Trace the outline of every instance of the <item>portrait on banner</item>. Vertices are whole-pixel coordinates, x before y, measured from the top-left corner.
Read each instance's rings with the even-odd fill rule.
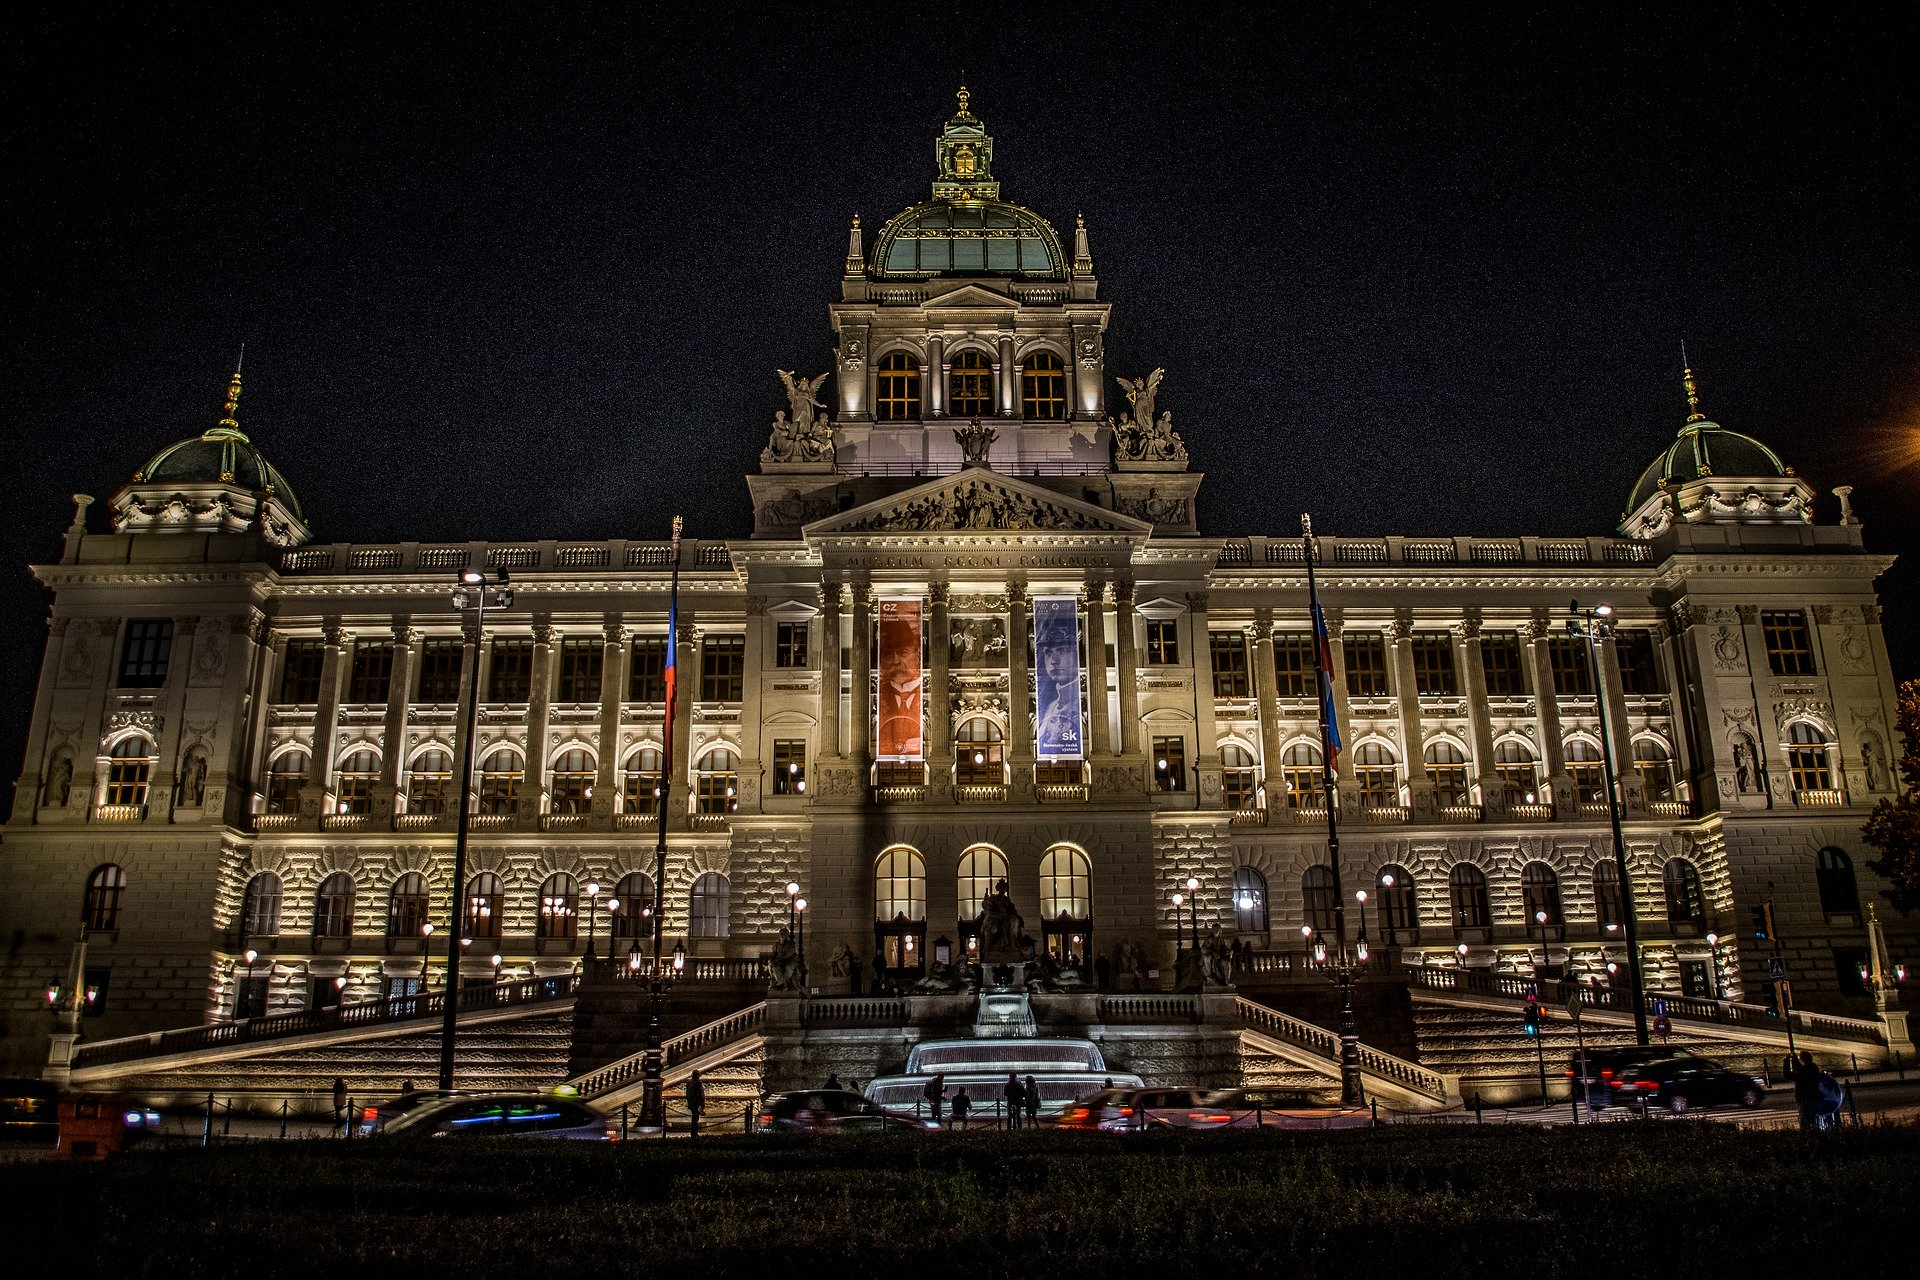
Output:
[[[877,727],[877,757],[892,760],[918,760],[923,757],[922,726],[921,603],[916,600],[883,599],[879,601],[879,650]]]
[[[1071,596],[1057,597],[1036,597],[1033,602],[1035,625],[1035,661],[1037,702],[1036,751],[1040,757],[1078,759],[1083,756],[1077,599]]]

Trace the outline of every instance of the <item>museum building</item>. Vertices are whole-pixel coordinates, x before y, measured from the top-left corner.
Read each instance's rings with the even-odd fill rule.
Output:
[[[1083,222],[1068,232],[1001,196],[990,137],[963,95],[937,139],[932,197],[847,240],[831,377],[781,372],[786,394],[750,489],[754,536],[679,544],[675,724],[663,724],[672,552],[663,508],[629,541],[317,543],[293,488],[240,427],[238,374],[216,426],[158,451],[97,515],[81,496],[59,560],[33,569],[53,595],[48,643],[1,864],[7,1069],[36,1072],[47,1055],[46,1001],[84,934],[88,1039],[438,990],[452,900],[467,904],[462,984],[573,973],[589,946],[621,953],[647,934],[654,910],[691,956],[756,961],[803,915],[811,987],[845,990],[828,957],[852,957],[904,984],[977,946],[980,903],[1004,878],[1038,952],[1071,984],[1139,954],[1147,987],[1170,981],[1177,934],[1217,928],[1247,944],[1248,965],[1281,964],[1362,888],[1374,941],[1395,964],[1556,970],[1606,983],[1624,958],[1623,899],[1635,903],[1650,988],[1768,1002],[1774,944],[1753,937],[1754,911],[1770,900],[1797,1004],[1839,1012],[1868,1009],[1870,908],[1883,894],[1858,833],[1868,809],[1894,791],[1893,684],[1874,589],[1891,558],[1869,553],[1846,499],[1820,520],[1815,490],[1767,446],[1702,414],[1690,372],[1675,394],[1675,440],[1629,488],[1619,529],[1580,537],[1320,537],[1312,552],[1331,639],[1343,882],[1327,867],[1322,746],[1303,539],[1290,520],[1261,534],[1203,533],[1197,473],[1161,399],[1163,371],[1117,378],[1102,348],[1110,319]],[[507,573],[514,603],[475,621],[449,602],[463,572]],[[1616,763],[1630,884],[1616,873],[1606,798],[1608,753]],[[452,884],[454,809],[472,803],[467,882]],[[1592,639],[1569,630],[1569,600],[1614,610]],[[662,767],[670,767],[664,883],[653,882]],[[456,777],[466,700],[478,698],[472,778]],[[1892,954],[1914,954],[1914,926],[1882,920]]]

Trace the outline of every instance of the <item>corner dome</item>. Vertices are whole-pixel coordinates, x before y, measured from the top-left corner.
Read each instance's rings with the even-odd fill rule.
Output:
[[[1699,410],[1697,390],[1690,367],[1683,378],[1690,413],[1671,444],[1643,472],[1630,493],[1620,529],[1630,537],[1648,538],[1660,535],[1674,523],[1810,524],[1814,491],[1772,449],[1759,440],[1707,419]]]
[[[134,483],[145,485],[227,484],[256,493],[274,494],[296,517],[305,518],[291,486],[241,430],[222,424],[196,437],[177,442],[160,451],[135,474]]]

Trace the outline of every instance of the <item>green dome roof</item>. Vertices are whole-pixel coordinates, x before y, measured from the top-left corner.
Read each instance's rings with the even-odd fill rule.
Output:
[[[1631,493],[1626,510],[1634,513],[1660,489],[1677,486],[1702,477],[1782,478],[1795,474],[1768,446],[1751,437],[1703,419],[1685,424],[1672,444],[1645,470]]]
[[[231,484],[254,493],[271,492],[302,522],[305,516],[289,484],[241,430],[223,423],[198,436],[175,443],[160,451],[135,474],[137,484]]]
[[[918,279],[942,275],[1003,275],[1065,280],[1068,265],[1056,231],[1041,217],[1025,207],[998,201],[934,201],[909,207],[889,220],[877,238],[873,259],[877,277]]]

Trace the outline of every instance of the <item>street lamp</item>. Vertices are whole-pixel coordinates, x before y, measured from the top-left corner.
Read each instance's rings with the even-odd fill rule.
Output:
[[[1365,909],[1368,894],[1363,889],[1355,892],[1355,898],[1359,907],[1359,929],[1355,946],[1355,958],[1362,966],[1369,960],[1370,950],[1367,934]]]
[[[1385,922],[1388,936],[1387,940],[1390,949],[1397,948],[1397,940],[1393,918],[1392,891],[1397,881],[1391,872],[1382,872],[1378,880],[1378,885],[1384,892],[1380,909]]]
[[[1197,913],[1197,893],[1200,883],[1197,877],[1190,876],[1186,882],[1190,915],[1190,926],[1189,933],[1192,947],[1197,951],[1200,944],[1198,936]]]
[[[1612,836],[1615,864],[1621,891],[1621,912],[1624,928],[1636,1041],[1639,1046],[1649,1045],[1649,1032],[1643,984],[1634,891],[1623,838],[1618,793],[1618,781],[1608,720],[1607,689],[1602,685],[1599,645],[1613,636],[1612,607],[1603,603],[1583,611],[1575,600],[1570,605],[1571,616],[1566,622],[1568,633],[1585,641],[1593,681],[1606,779],[1605,793]]]
[[[1547,927],[1549,917],[1547,912],[1543,909],[1536,911],[1534,918],[1542,944],[1541,972],[1540,977],[1544,980],[1545,972],[1550,965],[1550,954],[1548,948],[1548,940]]]
[[[616,917],[621,905],[618,897],[610,896],[609,901],[609,950],[607,958],[611,962],[614,958],[614,952],[616,928]],[[597,959],[590,950],[589,954],[591,958]]]
[[[463,659],[465,708],[457,750],[457,767],[461,785],[458,801],[447,951],[447,983],[442,1002],[443,1012],[437,1083],[441,1090],[453,1089],[455,1041],[457,1026],[461,939],[465,935],[466,865],[475,767],[474,754],[480,696],[479,671],[486,610],[511,608],[514,598],[505,570],[496,568],[489,572],[473,569],[463,571],[451,596],[452,607],[464,614],[471,611],[473,618]]]
[[[602,887],[595,881],[589,881],[584,889],[589,900],[589,936],[586,954],[589,961],[595,959],[597,950],[596,941],[597,900]]]
[[[804,897],[797,897],[792,900],[796,923],[796,941],[797,959],[803,994],[808,990],[805,950],[805,914],[808,904]]]
[[[1176,964],[1179,956],[1185,949],[1183,940],[1181,910],[1185,903],[1185,895],[1176,891],[1171,897],[1174,912],[1176,928]]]
[[[1704,937],[1708,945],[1711,970],[1712,988],[1716,1000],[1725,999],[1725,994],[1721,985],[1718,958],[1719,934],[1710,931]]]

